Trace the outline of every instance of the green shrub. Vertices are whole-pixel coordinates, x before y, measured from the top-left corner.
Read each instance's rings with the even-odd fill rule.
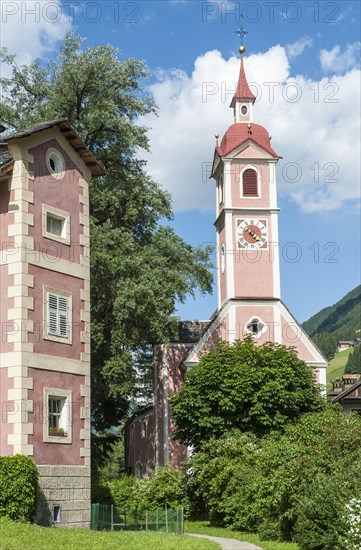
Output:
[[[355,492],[360,485],[361,457],[361,418],[353,416],[347,419],[338,407],[328,406],[324,412],[307,414],[294,424],[287,427],[284,434],[274,434],[259,440],[244,435],[233,433],[222,439],[212,440],[190,461],[193,467],[192,484],[198,483],[198,492],[209,507],[211,522],[222,523],[240,531],[255,532],[266,539],[292,540],[296,534],[303,550],[337,548],[338,537],[345,533],[340,527],[346,504],[352,497],[360,494]]]
[[[38,471],[33,461],[29,458],[22,455],[14,455],[16,456],[0,457],[0,517],[5,517],[14,520],[31,520],[35,510],[36,493],[38,477]]]
[[[152,478],[145,478],[139,479],[134,476],[123,476],[116,481],[112,481],[107,484],[111,495],[111,499],[114,504],[122,508],[133,509],[143,509],[154,510],[166,507],[171,508],[188,508],[188,502],[186,494],[185,477],[182,473],[169,466],[165,466],[156,469]]]

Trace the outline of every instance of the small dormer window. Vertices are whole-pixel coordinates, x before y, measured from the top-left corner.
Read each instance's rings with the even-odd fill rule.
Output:
[[[59,151],[51,147],[47,152],[46,159],[47,167],[51,176],[57,179],[63,179],[65,172],[65,163],[63,158]]]

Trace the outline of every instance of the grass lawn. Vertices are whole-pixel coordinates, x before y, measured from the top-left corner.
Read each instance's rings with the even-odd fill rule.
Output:
[[[327,389],[329,392],[332,388],[330,381],[343,376],[345,368],[347,360],[352,350],[353,349],[348,349],[336,353],[335,357],[331,360],[328,366],[326,375],[327,385]]]
[[[167,534],[136,532],[98,532],[82,529],[52,528],[46,528],[24,523],[17,523],[6,520],[0,518],[0,550],[106,550],[110,549],[143,550],[214,550],[219,549],[218,545],[206,540],[194,539],[190,537]]]
[[[233,531],[228,528],[211,527],[208,522],[191,522],[187,521],[185,524],[185,532],[201,534],[235,539],[240,541],[252,543],[265,550],[298,550],[299,548],[297,544],[293,543],[285,543],[274,541],[261,541],[258,535]]]

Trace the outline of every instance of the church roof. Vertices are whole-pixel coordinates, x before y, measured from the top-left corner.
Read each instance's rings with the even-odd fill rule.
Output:
[[[256,96],[252,92],[248,84],[245,73],[244,66],[243,57],[241,57],[240,72],[236,91],[233,97],[232,101],[231,106],[233,105],[235,99],[251,99],[255,102]]]
[[[275,158],[281,158],[272,148],[270,144],[270,136],[265,128],[257,124],[252,123],[248,124],[242,123],[235,123],[229,127],[222,140],[220,145],[215,148],[221,157],[225,156],[247,141],[250,140],[263,149]]]

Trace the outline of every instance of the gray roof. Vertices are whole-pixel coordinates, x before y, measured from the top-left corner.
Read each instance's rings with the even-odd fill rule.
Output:
[[[91,171],[93,176],[99,176],[103,175],[103,170],[93,155],[91,151],[87,148],[85,144],[66,118],[62,118],[37,124],[33,126],[12,134],[6,138],[8,142],[30,136],[33,134],[49,129],[56,126],[64,137],[69,143],[74,150],[82,159],[86,165]],[[0,170],[2,166],[0,160]]]
[[[3,167],[4,169],[7,165],[12,163],[13,159],[11,153],[7,150],[1,150],[5,148],[4,147],[3,144],[0,144],[0,171]]]
[[[353,384],[348,387],[342,392],[334,397],[332,397],[332,403],[335,403],[340,401],[350,395],[354,391],[361,386],[361,380],[360,380]],[[357,397],[356,399],[361,399],[361,397]]]

